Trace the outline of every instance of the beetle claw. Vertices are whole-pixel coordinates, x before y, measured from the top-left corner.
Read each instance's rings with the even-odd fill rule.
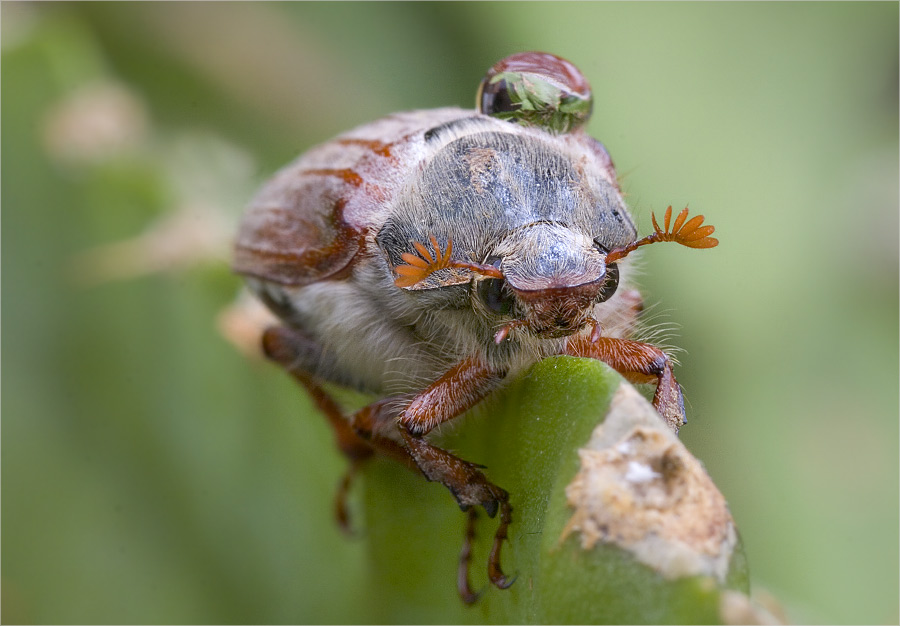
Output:
[[[502,544],[507,538],[507,534],[508,528],[512,520],[511,513],[512,509],[507,497],[499,502],[501,512],[500,519],[500,523],[495,534],[489,558],[488,567],[488,573],[491,583],[499,589],[505,589],[511,586],[515,582],[517,575],[510,578],[505,575],[501,567],[500,560]]]

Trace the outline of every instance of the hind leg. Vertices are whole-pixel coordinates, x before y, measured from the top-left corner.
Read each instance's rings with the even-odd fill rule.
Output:
[[[267,329],[263,337],[263,349],[267,356],[284,367],[308,392],[333,429],[338,447],[351,463],[348,471],[341,481],[336,498],[335,509],[338,522],[346,530],[349,524],[345,502],[353,476],[363,462],[377,452],[423,474],[428,480],[439,482],[449,489],[463,510],[469,512],[465,539],[459,565],[458,588],[463,601],[470,603],[477,599],[468,582],[469,557],[475,518],[472,507],[481,505],[492,518],[500,511],[500,524],[496,532],[488,564],[489,580],[500,588],[507,588],[513,581],[505,576],[500,566],[500,551],[511,522],[511,509],[507,492],[487,480],[479,467],[427,442],[423,436],[440,424],[456,417],[478,402],[497,385],[503,377],[475,360],[461,362],[413,399],[398,418],[394,401],[390,398],[368,405],[347,419],[339,406],[309,373],[321,355],[321,347],[300,330],[281,326]],[[405,446],[386,436],[386,431],[399,431]]]
[[[341,528],[346,532],[350,532],[350,522],[347,510],[346,501],[354,476],[363,462],[374,454],[376,449],[375,445],[358,434],[349,420],[345,417],[341,408],[333,399],[314,379],[308,372],[313,362],[320,356],[321,349],[317,343],[298,330],[282,326],[267,328],[262,339],[263,351],[267,357],[284,367],[293,378],[304,387],[333,430],[337,446],[349,462],[348,470],[342,478],[336,493],[334,505],[335,516]]]

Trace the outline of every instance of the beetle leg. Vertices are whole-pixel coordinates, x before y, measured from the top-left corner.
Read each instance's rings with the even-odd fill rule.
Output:
[[[676,434],[680,427],[686,422],[682,391],[674,376],[670,359],[662,350],[649,344],[618,338],[602,337],[595,342],[580,338],[567,346],[566,353],[575,356],[595,358],[608,364],[630,381],[636,383],[657,382],[657,387],[652,404]]]
[[[267,357],[283,366],[293,378],[305,388],[320,411],[326,418],[333,430],[338,448],[351,463],[340,483],[335,498],[335,516],[342,530],[348,533],[350,527],[346,504],[346,499],[353,477],[361,463],[373,455],[375,449],[372,443],[359,436],[331,396],[321,388],[303,367],[304,362],[315,357],[320,350],[319,346],[300,331],[282,326],[266,329],[262,340],[263,350]]]
[[[448,371],[426,389],[414,398],[398,418],[399,424],[413,436],[418,437],[425,435],[441,424],[456,417],[476,404],[498,385],[505,375],[493,370],[478,359],[470,358],[459,363]]]
[[[379,453],[405,466],[414,472],[419,473],[419,467],[408,449],[393,439],[387,437],[387,431],[395,432],[396,399],[390,397],[375,402],[362,408],[350,417],[350,423],[354,432],[372,446]]]
[[[463,546],[460,554],[457,583],[458,592],[462,600],[467,604],[474,604],[479,598],[481,594],[472,591],[469,579],[469,569],[471,557],[471,550],[475,535],[475,528],[477,517],[477,509],[471,507],[467,512],[466,531]]]
[[[309,356],[315,356],[320,350],[319,345],[298,330],[282,326],[268,328],[263,335],[263,349],[266,356],[284,367],[293,378],[305,388],[318,408],[324,415],[333,429],[336,437],[336,442],[341,452],[351,460],[364,460],[373,454],[372,446],[356,433],[345,416],[341,408],[328,393],[323,390],[303,366]]]
[[[449,489],[464,512],[475,506],[482,506],[491,518],[500,512],[500,523],[495,534],[488,565],[489,580],[497,587],[506,588],[514,582],[504,574],[500,565],[501,548],[511,521],[511,508],[507,492],[489,481],[477,466],[427,442],[423,436],[440,424],[454,418],[478,402],[498,385],[503,376],[477,359],[467,359],[450,370],[413,400],[398,419],[401,434],[418,467],[429,481],[439,482]]]
[[[339,406],[303,367],[321,351],[318,344],[297,329],[280,326],[267,329],[263,336],[263,349],[266,356],[284,367],[307,391],[334,430],[338,447],[350,461],[350,467],[339,485],[335,507],[337,520],[345,531],[350,527],[345,501],[353,476],[363,462],[377,452],[420,472],[429,480],[439,482],[448,488],[464,511],[481,504],[492,518],[500,511],[500,521],[489,558],[488,571],[491,583],[503,589],[514,582],[505,576],[500,566],[500,553],[511,519],[511,509],[506,491],[489,482],[477,465],[465,461],[425,441],[423,436],[440,424],[457,416],[478,402],[492,390],[503,377],[478,361],[467,360],[454,367],[413,400],[397,420],[405,447],[382,434],[391,420],[391,409],[395,401],[390,398],[370,404],[346,419]],[[458,580],[460,594],[464,601],[473,602],[477,597],[468,586],[468,567],[472,530],[467,529]],[[474,524],[474,517],[470,517],[468,524]]]
[[[419,468],[429,481],[439,482],[447,487],[454,496],[463,511],[469,511],[472,506],[482,505],[489,517],[494,517],[500,510],[500,522],[495,533],[488,563],[488,573],[490,581],[499,588],[505,589],[515,581],[505,575],[500,565],[502,544],[507,537],[508,527],[512,520],[508,492],[488,481],[480,470],[480,466],[465,461],[442,449],[428,443],[423,439],[412,435],[405,429],[401,428],[401,432]]]
[[[334,498],[334,507],[335,517],[341,530],[348,535],[352,532],[351,527],[350,518],[347,506],[347,500],[353,479],[361,464],[361,460],[351,459],[347,470],[342,477]]]
[[[407,445],[403,447],[392,440],[376,434],[384,429],[385,419],[389,415],[394,402],[389,398],[363,408],[352,417],[352,424],[355,430],[375,447],[377,451],[388,456],[414,470],[420,471],[429,481],[437,481],[447,486],[467,515],[466,532],[460,556],[457,578],[458,594],[467,605],[476,602],[481,594],[472,591],[469,581],[471,549],[475,531],[476,510],[473,506],[482,505],[492,518],[500,510],[500,523],[496,532],[489,557],[488,570],[489,580],[499,588],[508,588],[515,581],[506,577],[500,565],[500,554],[503,541],[507,538],[508,527],[511,522],[511,509],[506,491],[489,482],[479,470],[480,466],[465,461],[435,446],[430,445],[422,438],[411,433],[407,426],[400,425],[400,431]],[[457,415],[446,413],[440,418],[432,415],[429,429]],[[460,369],[472,370],[458,365],[441,379],[458,380],[453,376]],[[441,396],[433,389],[438,386],[436,382],[421,397],[432,390],[432,398]],[[461,412],[479,400],[480,396],[473,398],[469,396],[470,404],[457,412]]]

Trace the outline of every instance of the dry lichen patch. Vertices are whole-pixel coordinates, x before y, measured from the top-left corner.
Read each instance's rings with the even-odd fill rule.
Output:
[[[591,549],[599,542],[614,544],[633,553],[636,559],[652,567],[668,578],[701,574],[714,576],[724,582],[736,541],[736,531],[725,500],[701,465],[667,427],[650,405],[630,386],[622,385],[614,396],[607,419],[596,428],[588,444],[579,451],[581,468],[566,490],[567,499],[574,512],[563,532],[563,538],[576,531],[580,533],[582,549]]]

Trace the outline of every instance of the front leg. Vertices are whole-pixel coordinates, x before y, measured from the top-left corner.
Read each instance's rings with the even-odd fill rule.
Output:
[[[566,351],[568,355],[594,358],[607,363],[631,382],[638,383],[657,382],[657,388],[653,400],[653,405],[669,426],[676,434],[681,426],[686,422],[682,391],[674,376],[670,359],[662,350],[649,344],[625,339],[601,337],[595,343],[586,338],[580,338],[568,344]]]
[[[500,511],[500,524],[496,531],[488,565],[489,579],[499,588],[507,588],[513,581],[505,576],[500,565],[500,553],[511,519],[511,509],[507,492],[489,481],[476,465],[463,460],[444,450],[427,442],[423,437],[438,425],[456,417],[477,403],[499,384],[505,374],[493,370],[479,360],[472,358],[459,363],[416,397],[398,418],[398,425],[407,447],[421,471],[429,481],[440,482],[452,492],[463,512],[480,504],[492,518]],[[461,559],[459,580],[461,593],[466,600],[468,558]],[[464,552],[468,549],[468,538]]]

